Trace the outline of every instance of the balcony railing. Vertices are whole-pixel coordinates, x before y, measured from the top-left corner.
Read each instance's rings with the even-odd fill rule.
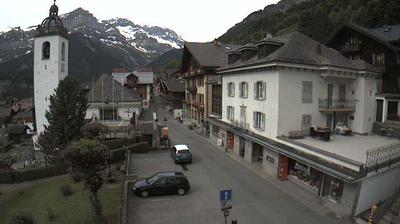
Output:
[[[344,100],[319,99],[319,108],[323,110],[355,110],[355,104],[356,106],[355,100],[350,100],[342,101]]]
[[[375,148],[368,150],[366,153],[367,156],[365,165],[367,169],[373,169],[377,170],[384,167],[389,166],[389,167],[393,164],[399,161],[400,155],[400,143],[395,143],[389,145]]]
[[[351,44],[347,44],[343,46],[342,45],[341,51],[344,52],[355,52],[360,50],[360,44],[355,44],[349,45]]]

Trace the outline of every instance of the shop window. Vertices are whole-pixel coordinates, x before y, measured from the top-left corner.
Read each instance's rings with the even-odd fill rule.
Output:
[[[323,187],[322,192],[322,196],[327,198],[331,201],[337,203],[340,201],[343,191],[344,182],[333,177],[328,175],[325,175],[325,178]]]
[[[212,131],[213,136],[218,137],[219,137],[220,129],[218,126],[213,125],[212,128],[213,126]]]

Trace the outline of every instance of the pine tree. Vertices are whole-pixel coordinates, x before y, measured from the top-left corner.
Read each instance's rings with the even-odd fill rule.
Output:
[[[55,93],[50,98],[50,104],[49,109],[45,115],[49,125],[45,125],[45,130],[39,137],[38,145],[44,154],[47,162],[52,162],[56,158],[60,158],[63,151],[70,142],[77,140],[81,137],[80,130],[84,124],[84,120],[87,107],[87,99],[85,93],[81,91],[79,82],[68,77],[61,81],[60,81]]]

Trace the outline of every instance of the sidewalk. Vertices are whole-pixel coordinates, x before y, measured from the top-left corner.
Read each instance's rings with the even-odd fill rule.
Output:
[[[215,146],[215,148],[223,152],[232,159],[238,162],[245,167],[274,186],[282,191],[286,194],[295,199],[303,204],[311,210],[319,214],[327,217],[336,218],[340,218],[342,224],[347,224],[354,223],[349,220],[343,217],[338,217],[335,213],[324,206],[322,200],[313,192],[305,186],[294,182],[290,180],[282,181],[278,180],[276,177],[269,174],[262,170],[262,166],[259,164],[252,164],[245,160],[240,158],[234,154],[232,150],[225,151],[225,147],[220,147],[216,146],[214,142],[209,138],[207,138],[201,129],[194,129],[190,130],[197,134],[202,138],[210,143]],[[186,126],[191,122],[187,121],[182,122]]]

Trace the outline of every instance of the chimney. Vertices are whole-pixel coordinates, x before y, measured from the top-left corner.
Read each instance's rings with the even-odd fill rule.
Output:
[[[268,32],[266,32],[266,38],[272,38],[272,33]]]

